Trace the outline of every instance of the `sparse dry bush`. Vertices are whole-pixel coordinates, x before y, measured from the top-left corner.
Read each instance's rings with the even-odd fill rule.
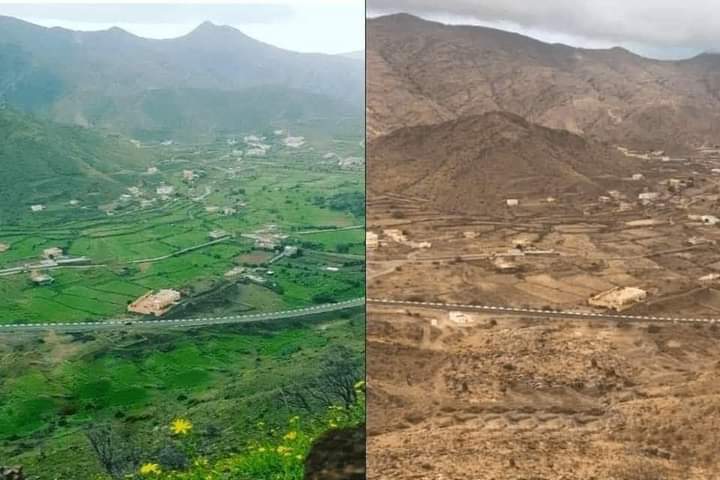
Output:
[[[663,464],[644,459],[635,459],[617,465],[611,470],[609,480],[670,480],[669,471]]]
[[[650,334],[656,334],[661,332],[661,330],[662,330],[660,326],[654,324],[650,324],[647,329],[647,332]]]

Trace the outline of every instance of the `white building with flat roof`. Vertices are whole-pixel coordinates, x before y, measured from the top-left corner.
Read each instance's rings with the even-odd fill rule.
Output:
[[[43,250],[42,257],[46,259],[55,259],[63,256],[64,253],[62,249],[58,247],[52,247]]]
[[[128,311],[134,313],[145,315],[153,315],[157,317],[162,315],[166,312],[181,299],[181,293],[172,289],[163,289],[156,292],[150,291],[133,302],[128,307]]]
[[[174,187],[169,185],[161,185],[156,188],[156,193],[159,195],[167,196],[168,195],[172,195],[174,192]]]
[[[457,311],[448,311],[448,319],[454,323],[460,325],[466,325],[472,322],[473,319],[471,315],[465,312]]]
[[[366,231],[366,245],[368,249],[373,249],[378,248],[379,244],[379,237],[376,233],[368,231],[367,233]]]
[[[384,229],[383,234],[392,240],[398,243],[406,243],[407,239],[404,233],[399,229]]]
[[[590,297],[588,303],[592,306],[613,310],[619,312],[629,308],[636,304],[644,301],[647,297],[647,291],[634,287],[615,287],[611,289]]]

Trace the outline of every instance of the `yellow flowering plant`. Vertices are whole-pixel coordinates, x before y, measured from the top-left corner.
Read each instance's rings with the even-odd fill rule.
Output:
[[[261,421],[254,423],[260,430],[258,438],[253,440],[237,453],[220,460],[212,460],[200,455],[193,443],[199,439],[190,434],[195,426],[188,418],[177,417],[170,422],[169,431],[174,441],[183,446],[185,451],[191,458],[188,469],[180,471],[164,471],[158,463],[147,463],[141,466],[138,472],[142,478],[153,478],[160,480],[302,480],[304,475],[304,462],[315,440],[329,429],[356,426],[365,422],[365,383],[361,381],[354,385],[358,400],[349,408],[338,406],[330,407],[320,418],[302,418],[296,415],[288,418],[286,428],[281,428],[277,425],[267,425]]]
[[[170,428],[173,434],[178,435],[187,435],[191,431],[193,427],[192,423],[188,420],[183,418],[177,418],[170,423]]]
[[[140,475],[145,477],[150,476],[156,476],[161,474],[162,470],[159,464],[153,463],[146,463],[141,466],[139,470]]]

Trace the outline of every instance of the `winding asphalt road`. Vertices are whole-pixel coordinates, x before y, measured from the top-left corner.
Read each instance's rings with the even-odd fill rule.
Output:
[[[296,309],[273,312],[225,316],[212,316],[178,319],[135,320],[129,319],[122,319],[93,322],[45,323],[20,323],[0,325],[0,335],[4,333],[33,332],[55,331],[60,332],[67,332],[90,331],[108,329],[158,329],[178,327],[187,327],[260,322],[300,317],[332,312],[359,307],[365,305],[365,297],[342,302],[305,307]]]
[[[447,311],[460,311],[494,313],[501,315],[507,315],[544,318],[587,319],[613,321],[657,322],[686,323],[713,323],[720,322],[720,318],[702,318],[632,315],[574,311],[550,310],[501,306],[445,303],[439,302],[429,302],[407,301],[387,299],[379,299],[367,298],[367,304],[386,306],[423,308]]]
[[[211,316],[175,319],[137,320],[121,319],[91,322],[49,323],[17,323],[0,325],[0,334],[7,333],[56,331],[61,332],[70,332],[112,329],[162,329],[166,328],[204,326],[259,322],[301,317],[332,312],[369,305],[392,307],[410,307],[449,311],[461,311],[491,313],[526,317],[572,319],[587,319],[612,321],[659,322],[682,323],[720,323],[720,318],[697,317],[699,318],[643,315],[616,314],[578,311],[549,310],[503,306],[410,301],[361,297],[356,299],[335,303],[312,306],[295,309],[273,312],[224,316]]]

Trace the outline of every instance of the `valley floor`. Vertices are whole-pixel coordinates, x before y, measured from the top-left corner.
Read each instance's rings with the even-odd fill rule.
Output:
[[[596,480],[707,480],[720,478],[720,464],[713,452],[720,443],[719,330],[715,322],[720,316],[720,258],[717,248],[720,232],[712,214],[720,198],[720,158],[715,150],[701,149],[686,159],[671,159],[655,154],[626,152],[637,173],[635,178],[604,178],[609,192],[600,196],[569,192],[547,199],[514,192],[518,205],[499,202],[490,212],[442,211],[430,199],[374,189],[373,177],[369,177],[368,230],[376,235],[368,240],[368,299],[406,300],[407,304],[371,302],[368,318],[369,479]],[[647,292],[647,298],[627,305],[620,312],[589,304],[589,298],[615,288],[634,287]],[[424,302],[492,306],[533,311],[527,316],[459,308],[423,307]],[[681,317],[701,320],[693,324],[612,318],[616,314],[643,317]],[[567,317],[538,313],[549,309],[576,313]],[[646,202],[641,195],[649,191],[658,194]]]

